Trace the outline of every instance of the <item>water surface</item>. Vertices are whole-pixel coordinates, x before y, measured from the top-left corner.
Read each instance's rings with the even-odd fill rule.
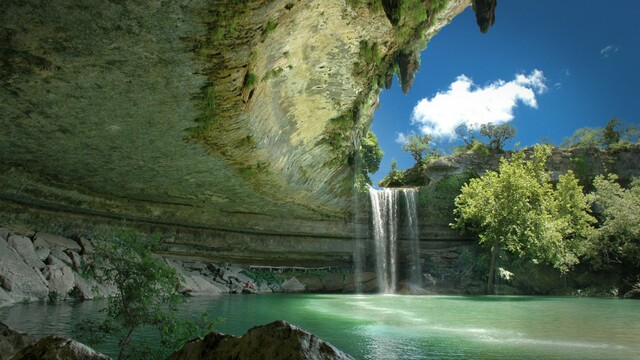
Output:
[[[183,317],[195,317],[204,310],[227,319],[216,329],[239,336],[255,325],[283,319],[295,324],[330,342],[356,359],[601,359],[640,359],[640,301],[596,298],[531,297],[398,296],[394,295],[264,295],[258,296],[227,295],[216,298],[191,298],[183,307]],[[96,301],[76,304],[29,304],[0,309],[0,318],[19,330],[42,336],[55,332],[71,335],[74,323],[83,317],[94,316],[105,303]],[[95,348],[111,355],[115,355],[115,342]],[[145,333],[146,337],[154,337],[153,333]]]

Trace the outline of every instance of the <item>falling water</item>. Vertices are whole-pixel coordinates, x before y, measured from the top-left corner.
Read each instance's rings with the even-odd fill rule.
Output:
[[[376,273],[379,291],[383,293],[393,293],[397,290],[398,276],[398,212],[400,193],[404,199],[407,216],[407,234],[411,239],[409,270],[411,285],[419,287],[421,274],[419,257],[417,212],[416,201],[416,191],[412,189],[389,189],[377,190],[370,188],[369,191],[372,208],[373,232],[375,243]]]

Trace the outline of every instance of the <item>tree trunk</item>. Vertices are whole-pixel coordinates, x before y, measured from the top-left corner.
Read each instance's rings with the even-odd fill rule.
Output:
[[[130,340],[130,337],[134,329],[135,328],[130,328],[125,338],[121,341],[120,345],[120,349],[119,353],[118,360],[123,360],[124,358],[124,356],[125,350]]]
[[[493,245],[491,248],[491,255],[489,272],[488,281],[488,294],[493,295],[495,294],[494,287],[495,269],[497,246]]]

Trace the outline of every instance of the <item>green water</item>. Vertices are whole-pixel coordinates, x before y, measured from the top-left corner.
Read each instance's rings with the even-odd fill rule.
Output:
[[[217,298],[191,298],[183,309],[185,317],[195,316],[205,310],[225,318],[225,322],[217,327],[219,331],[239,335],[255,325],[267,323],[277,319],[287,320],[317,335],[357,359],[640,359],[640,301],[590,298],[419,296],[350,295],[271,295],[257,296],[230,295]],[[0,319],[21,330],[40,336],[56,332],[70,334],[75,321],[86,316],[93,316],[104,303],[96,302],[54,305],[38,304],[21,305],[0,309]],[[115,343],[97,348],[112,355]]]

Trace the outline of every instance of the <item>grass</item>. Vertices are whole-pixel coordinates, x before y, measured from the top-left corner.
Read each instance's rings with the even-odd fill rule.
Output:
[[[244,80],[243,83],[243,88],[247,90],[250,90],[254,89],[257,84],[258,80],[256,75],[253,72],[249,71],[246,75]]]

